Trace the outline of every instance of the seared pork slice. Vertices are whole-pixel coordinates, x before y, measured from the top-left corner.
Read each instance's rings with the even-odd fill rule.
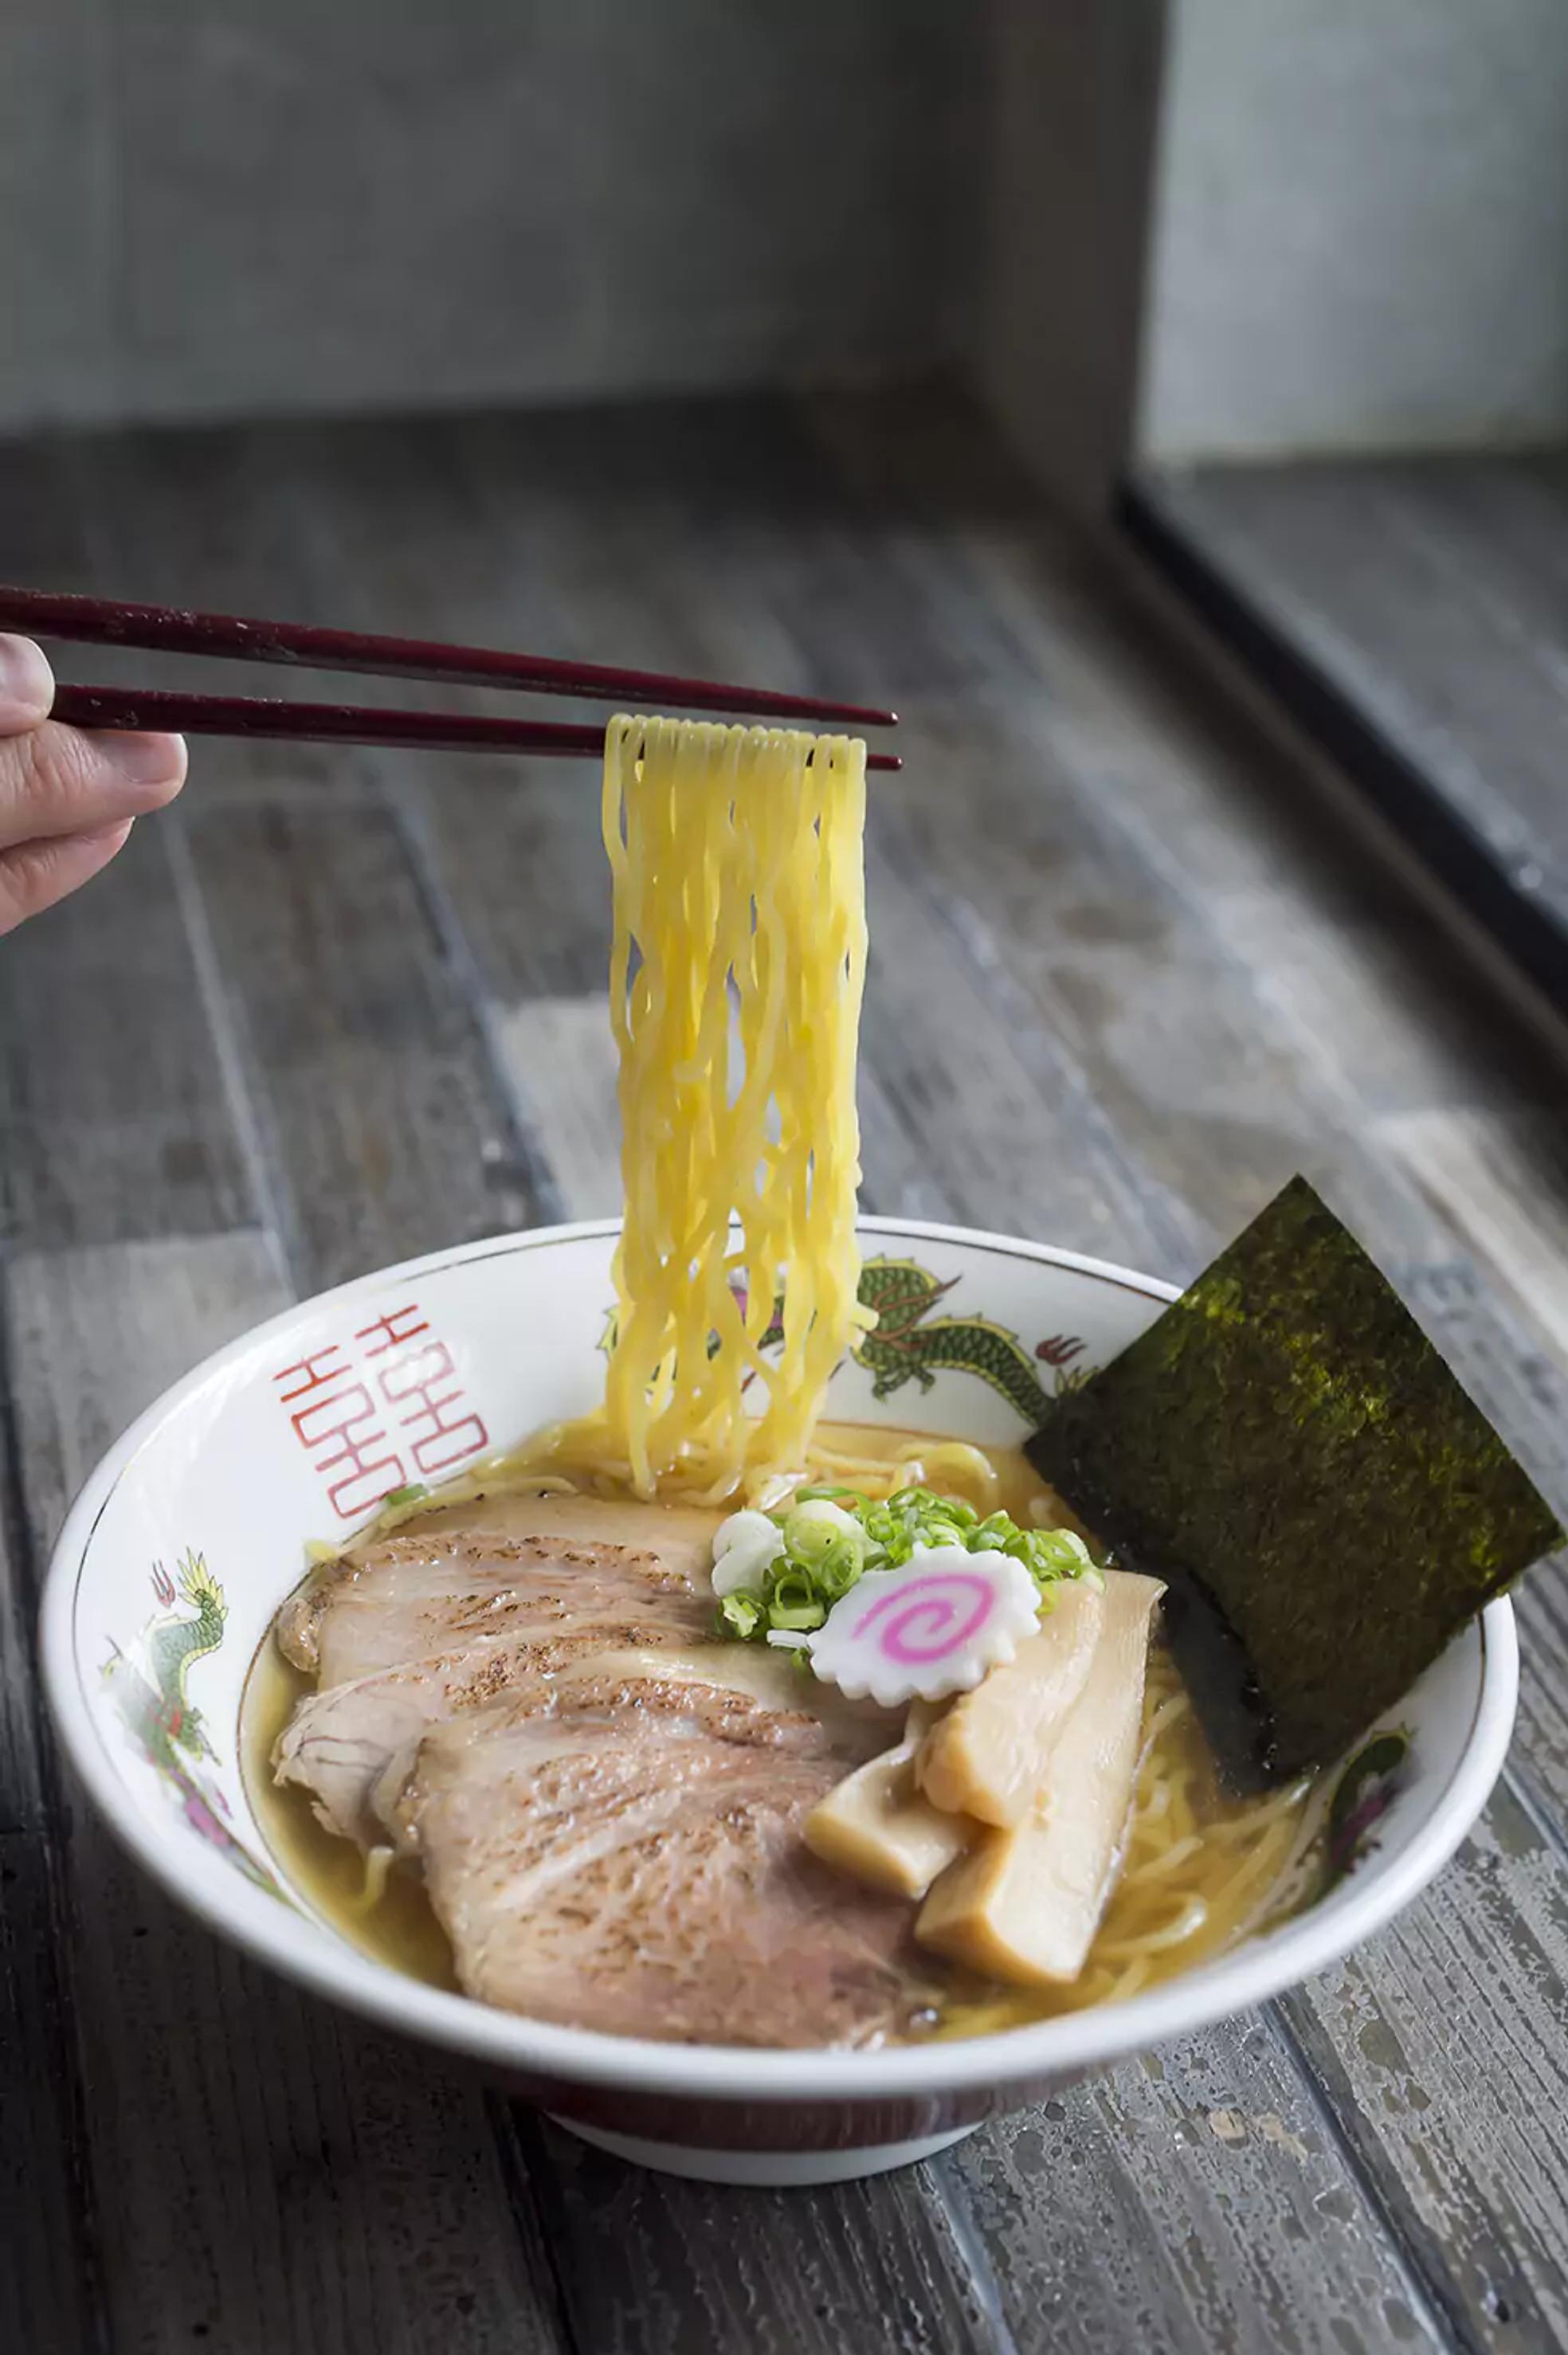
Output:
[[[517,1492],[495,1493],[422,1514],[407,1527],[411,1531],[439,1533],[481,1527],[507,1537],[555,1537],[580,1542],[621,1546],[655,1554],[668,1569],[705,1586],[711,1563],[713,1535],[724,1518],[724,1508],[606,1497],[573,1492]]]
[[[773,1708],[790,1709],[798,1698],[799,1675],[780,1656],[731,1644],[688,1644],[677,1631],[647,1624],[607,1623],[545,1636],[479,1638],[459,1650],[406,1662],[307,1696],[299,1702],[272,1753],[275,1780],[304,1786],[324,1828],[368,1848],[387,1838],[377,1792],[411,1751],[431,1724],[515,1695],[530,1707],[547,1703],[556,1684],[588,1674],[627,1678],[661,1677],[747,1693]],[[812,1688],[812,1709],[829,1727],[839,1756],[855,1764],[875,1754],[890,1739],[887,1712],[848,1702],[829,1688]]]
[[[474,1643],[631,1620],[665,1625],[680,1640],[699,1638],[711,1631],[711,1592],[648,1547],[548,1534],[506,1534],[487,1525],[440,1532],[417,1529],[385,1539],[311,1582],[285,1605],[277,1621],[280,1646],[295,1665],[315,1673],[322,1688],[352,1681],[403,1661],[428,1657]]]
[[[571,1626],[521,1636],[481,1635],[455,1649],[404,1661],[319,1690],[301,1700],[273,1747],[274,1779],[308,1789],[315,1813],[327,1829],[368,1847],[386,1837],[373,1809],[374,1789],[392,1760],[432,1724],[447,1717],[483,1708],[514,1690],[535,1705],[549,1697],[551,1679],[598,1661],[607,1649],[635,1648],[649,1657],[661,1646],[685,1645],[685,1631],[651,1623],[611,1622],[585,1625],[574,1620]]]
[[[525,1710],[553,1705],[556,1697],[578,1683],[607,1680],[617,1689],[647,1681],[712,1688],[714,1694],[736,1694],[794,1719],[800,1718],[803,1700],[799,1673],[782,1656],[726,1642],[667,1648],[635,1644],[603,1646],[603,1630],[581,1641],[562,1640],[551,1647],[554,1657],[508,1677],[504,1699]],[[421,1738],[431,1723],[460,1710],[443,1705],[426,1716],[400,1742],[363,1796],[360,1837],[365,1844],[386,1839],[411,1854],[418,1839],[398,1807]],[[830,1688],[810,1687],[810,1714],[825,1727],[836,1755],[847,1762],[873,1758],[889,1739],[888,1712],[848,1701]],[[476,1685],[471,1705],[485,1706],[493,1696]]]
[[[421,1740],[390,1815],[401,1845],[418,1849],[432,1904],[451,1940],[462,1985],[479,1999],[554,2022],[676,2041],[792,2046],[870,2044],[908,2029],[933,1992],[911,1942],[908,1905],[852,1884],[813,1858],[800,1837],[805,1815],[840,1779],[853,1754],[816,1716],[772,1707],[743,1691],[652,1677],[587,1678],[560,1689],[544,1709],[521,1695],[435,1726]]]
[[[689,1569],[700,1529],[705,1561],[714,1517],[553,1494],[467,1504],[464,1527],[417,1527],[362,1548],[306,1585],[279,1616],[279,1640],[288,1658],[318,1675],[318,1691],[301,1703],[274,1749],[277,1779],[304,1785],[326,1828],[368,1844],[379,1836],[368,1796],[392,1755],[443,1715],[483,1706],[514,1685],[528,1688],[604,1648],[690,1646],[709,1633],[711,1598]],[[503,1507],[514,1508],[510,1531],[474,1523]],[[592,1538],[589,1528],[641,1535],[641,1545]],[[529,1530],[517,1525],[528,1518],[557,1526]]]

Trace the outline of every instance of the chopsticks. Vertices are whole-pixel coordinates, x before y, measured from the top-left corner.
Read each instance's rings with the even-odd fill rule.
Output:
[[[520,721],[487,715],[463,715],[403,710],[395,708],[305,704],[279,700],[64,685],[57,687],[50,716],[85,729],[165,730],[182,734],[544,755],[597,758],[604,750],[604,729],[583,723]],[[889,773],[902,767],[900,755],[868,751],[867,768]]]
[[[866,728],[896,725],[893,711],[688,677],[541,656],[0,586],[0,626],[66,640],[408,678],[447,681],[610,700],[627,708],[687,709]],[[73,724],[100,729],[165,729],[185,733],[579,756],[595,756],[603,750],[603,730],[586,724],[533,722],[489,717],[65,684],[57,687],[53,716]],[[871,753],[867,765],[884,772],[902,766],[897,754]]]

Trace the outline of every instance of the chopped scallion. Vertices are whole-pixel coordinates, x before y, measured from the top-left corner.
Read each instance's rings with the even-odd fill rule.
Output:
[[[744,1641],[777,1641],[805,1657],[804,1641],[866,1572],[902,1566],[918,1549],[953,1547],[976,1553],[1001,1551],[1025,1563],[1040,1589],[1042,1607],[1049,1607],[1053,1587],[1062,1580],[1101,1575],[1083,1540],[1066,1529],[1023,1529],[1003,1510],[982,1518],[971,1505],[914,1486],[879,1501],[842,1486],[813,1484],[802,1487],[766,1517],[776,1529],[779,1550],[765,1561],[749,1552],[742,1570],[738,1550],[734,1559],[745,1583],[720,1596],[720,1633]],[[731,1538],[739,1538],[738,1521],[764,1523],[763,1515],[748,1513],[725,1525]],[[722,1547],[715,1588],[722,1584]]]

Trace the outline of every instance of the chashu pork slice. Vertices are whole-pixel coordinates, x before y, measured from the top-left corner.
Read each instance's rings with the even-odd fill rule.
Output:
[[[518,1489],[475,1497],[419,1515],[407,1529],[437,1534],[479,1525],[506,1536],[542,1536],[580,1540],[655,1551],[669,1568],[699,1582],[705,1581],[711,1565],[713,1535],[725,1517],[726,1508],[633,1498],[613,1498],[580,1492]]]
[[[305,1788],[318,1820],[330,1831],[370,1848],[386,1837],[372,1806],[376,1787],[394,1758],[408,1751],[430,1726],[447,1717],[484,1709],[511,1692],[528,1695],[532,1706],[549,1699],[556,1679],[598,1662],[608,1648],[636,1647],[645,1653],[685,1642],[679,1631],[646,1625],[617,1623],[521,1636],[482,1636],[450,1651],[400,1662],[304,1697],[273,1746],[272,1764],[276,1782]]]
[[[287,1658],[326,1686],[351,1680],[398,1661],[430,1656],[478,1635],[511,1634],[585,1613],[602,1618],[671,1620],[687,1634],[707,1631],[712,1605],[708,1573],[718,1515],[696,1509],[646,1506],[571,1494],[494,1498],[432,1513],[397,1534],[357,1548],[305,1582],[278,1614],[278,1641]]]
[[[280,1614],[279,1641],[287,1657],[318,1674],[318,1689],[300,1701],[273,1750],[277,1780],[304,1785],[325,1828],[368,1846],[379,1836],[368,1798],[389,1759],[439,1718],[485,1706],[515,1686],[534,1689],[603,1650],[688,1648],[710,1633],[711,1593],[689,1568],[699,1529],[707,1560],[713,1518],[573,1496],[495,1500],[464,1508],[471,1525],[396,1535],[366,1547],[306,1584]],[[561,1525],[551,1531],[471,1526],[476,1513],[498,1511],[502,1502]],[[616,1533],[607,1540],[592,1537],[595,1528]]]
[[[475,1998],[538,2018],[614,2033],[757,2046],[866,2045],[907,2031],[932,1998],[931,1980],[911,1941],[908,1904],[847,1882],[804,1847],[802,1823],[877,1732],[845,1732],[816,1717],[710,1681],[653,1674],[586,1676],[541,1696],[520,1689],[488,1709],[449,1719],[424,1733],[396,1789],[383,1783],[379,1799],[397,1844],[420,1855],[432,1903],[451,1940],[461,1983]]]

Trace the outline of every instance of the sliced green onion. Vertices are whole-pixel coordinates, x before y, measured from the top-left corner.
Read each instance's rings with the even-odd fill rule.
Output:
[[[827,1616],[827,1608],[807,1569],[804,1567],[776,1571],[770,1580],[766,1605],[771,1626],[807,1631],[821,1625]]]
[[[1001,1551],[1025,1563],[1040,1588],[1042,1610],[1052,1606],[1057,1583],[1083,1576],[1099,1582],[1102,1575],[1083,1540],[1069,1530],[1021,1529],[1004,1510],[983,1516],[965,1502],[915,1485],[876,1501],[838,1484],[804,1485],[765,1518],[778,1533],[778,1553],[764,1564],[735,1561],[741,1577],[755,1580],[721,1599],[720,1632],[748,1641],[779,1640],[781,1648],[793,1649],[801,1667],[809,1666],[802,1637],[822,1625],[833,1607],[867,1572],[901,1567],[920,1549],[953,1548],[978,1553]]]
[[[827,1499],[813,1499],[791,1512],[782,1526],[784,1546],[791,1560],[805,1567],[826,1561],[831,1556],[841,1558],[846,1548],[852,1551],[857,1561],[863,1564],[869,1544],[866,1532],[855,1516]]]
[[[751,1639],[765,1628],[764,1608],[761,1597],[742,1590],[739,1590],[720,1599],[717,1614],[718,1630],[721,1636],[730,1636],[743,1641]]]
[[[827,1614],[826,1605],[819,1602],[802,1602],[787,1604],[775,1602],[770,1606],[770,1631],[810,1632],[824,1625]]]

